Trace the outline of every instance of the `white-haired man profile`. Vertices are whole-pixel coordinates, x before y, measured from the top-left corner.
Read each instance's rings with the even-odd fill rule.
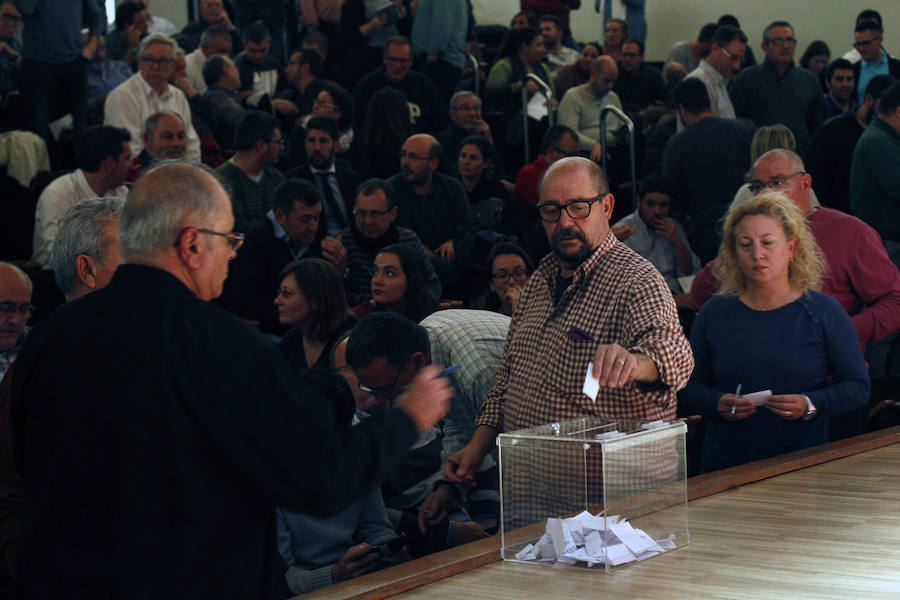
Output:
[[[388,413],[359,426],[334,429],[333,415],[292,383],[292,370],[278,349],[244,321],[207,302],[220,294],[229,264],[244,238],[236,232],[228,194],[209,169],[189,163],[170,161],[152,169],[136,182],[122,210],[120,239],[124,260],[106,287],[57,309],[28,337],[17,360],[11,411],[18,446],[14,449],[26,490],[20,542],[18,590],[27,597],[52,597],[76,587],[84,597],[162,597],[269,598],[283,572],[274,561],[276,505],[320,515],[333,514],[364,495],[388,475],[420,432],[433,425],[446,411],[451,390],[434,367],[418,378]]]
[[[107,285],[118,267],[123,262],[119,240],[119,223],[123,200],[118,198],[89,198],[80,201],[68,209],[61,221],[50,255],[50,267],[53,271],[57,286],[69,302]]]

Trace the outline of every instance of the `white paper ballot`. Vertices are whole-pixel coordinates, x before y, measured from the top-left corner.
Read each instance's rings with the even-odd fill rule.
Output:
[[[765,390],[742,395],[743,398],[746,398],[751,400],[754,406],[758,406],[767,404],[767,400],[772,394],[772,390]]]
[[[592,371],[593,363],[589,361],[585,378],[585,381],[582,392],[593,401],[595,401],[599,392],[599,379],[592,376]]]
[[[539,121],[548,115],[547,100],[541,93],[534,93],[529,101],[527,105],[527,113],[529,117]]]

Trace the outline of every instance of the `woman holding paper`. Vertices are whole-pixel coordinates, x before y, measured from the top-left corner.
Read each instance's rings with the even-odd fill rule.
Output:
[[[722,285],[719,294],[703,306],[690,334],[696,365],[692,378],[678,399],[690,411],[705,415],[707,424],[703,448],[702,471],[708,472],[828,442],[828,417],[865,405],[871,385],[850,318],[834,299],[816,291],[825,270],[824,259],[798,208],[781,192],[763,192],[747,203],[731,208],[726,217],[716,274]],[[771,396],[757,393],[771,390]]]

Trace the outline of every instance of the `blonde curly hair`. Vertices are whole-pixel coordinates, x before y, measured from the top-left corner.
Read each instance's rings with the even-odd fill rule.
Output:
[[[746,288],[746,278],[738,264],[737,257],[735,229],[744,217],[758,215],[768,216],[780,224],[787,240],[798,239],[793,258],[789,265],[788,275],[791,286],[805,292],[811,290],[820,290],[821,280],[827,269],[827,263],[801,212],[791,200],[781,192],[764,191],[745,203],[732,207],[726,215],[723,230],[723,239],[714,271],[721,284],[719,294],[740,295]]]

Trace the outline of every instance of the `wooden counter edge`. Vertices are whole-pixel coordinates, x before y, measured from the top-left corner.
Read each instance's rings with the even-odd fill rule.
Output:
[[[385,598],[500,560],[500,535],[494,536],[427,556],[413,561],[297,597],[306,600],[332,598],[370,600]],[[687,480],[688,500],[694,500],[782,474],[886,446],[900,442],[900,426],[870,433],[691,478]]]

